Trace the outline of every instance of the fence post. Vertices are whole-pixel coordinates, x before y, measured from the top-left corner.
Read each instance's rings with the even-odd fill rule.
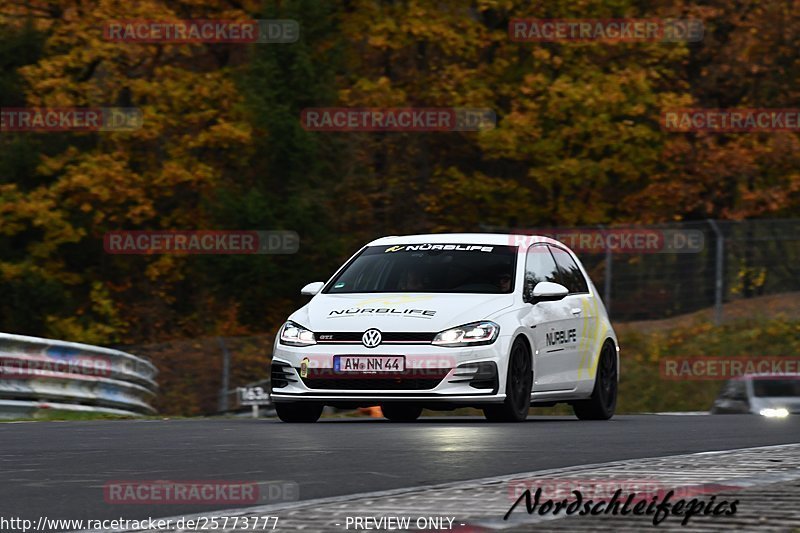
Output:
[[[612,252],[606,241],[604,229],[604,225],[599,225],[605,246],[604,288],[603,291],[603,303],[610,318],[611,315],[611,292],[612,270]]]
[[[715,305],[714,320],[715,324],[719,326],[722,321],[723,277],[724,245],[724,236],[721,231],[715,220],[711,219],[707,220],[716,236],[716,252],[715,285]]]
[[[230,355],[226,345],[222,337],[217,337],[218,342],[222,350],[223,358],[222,380],[219,399],[219,408],[220,412],[226,412],[228,409],[228,397],[229,379],[230,359]]]
[[[611,315],[611,292],[612,270],[612,252],[609,246],[606,246],[605,259],[604,298],[605,307],[610,318]]]

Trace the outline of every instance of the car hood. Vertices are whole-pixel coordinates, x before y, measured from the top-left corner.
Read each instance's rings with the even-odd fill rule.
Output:
[[[362,331],[372,327],[382,331],[405,332],[436,332],[467,323],[491,318],[496,313],[514,304],[514,294],[428,294],[388,293],[384,294],[318,294],[308,304],[291,315],[290,319],[314,331]]]

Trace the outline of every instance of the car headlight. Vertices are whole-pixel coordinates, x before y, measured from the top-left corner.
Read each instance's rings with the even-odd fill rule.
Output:
[[[282,327],[280,333],[280,343],[283,344],[293,346],[307,346],[316,344],[315,336],[313,332],[291,321],[287,321]]]
[[[759,411],[760,415],[770,418],[783,418],[788,416],[788,410],[784,408],[764,408]]]
[[[500,328],[496,323],[488,321],[481,321],[467,324],[440,332],[435,337],[432,342],[433,345],[452,347],[480,345],[493,343],[498,336]]]

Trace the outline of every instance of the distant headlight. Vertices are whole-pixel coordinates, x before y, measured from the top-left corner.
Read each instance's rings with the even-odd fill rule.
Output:
[[[280,333],[280,343],[283,344],[293,346],[307,346],[316,344],[315,336],[313,332],[291,321],[287,321],[282,327]]]
[[[783,408],[765,408],[760,410],[759,414],[766,417],[771,418],[782,418],[787,417],[789,413],[787,409]]]
[[[500,327],[495,323],[488,321],[481,321],[468,324],[443,331],[437,334],[431,343],[434,345],[452,347],[481,345],[494,343],[499,333]]]

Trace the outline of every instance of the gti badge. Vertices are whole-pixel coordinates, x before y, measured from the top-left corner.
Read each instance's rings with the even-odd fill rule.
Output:
[[[362,337],[362,342],[365,347],[369,348],[373,348],[378,346],[381,342],[382,338],[381,334],[379,330],[373,328],[366,331],[365,332]]]

